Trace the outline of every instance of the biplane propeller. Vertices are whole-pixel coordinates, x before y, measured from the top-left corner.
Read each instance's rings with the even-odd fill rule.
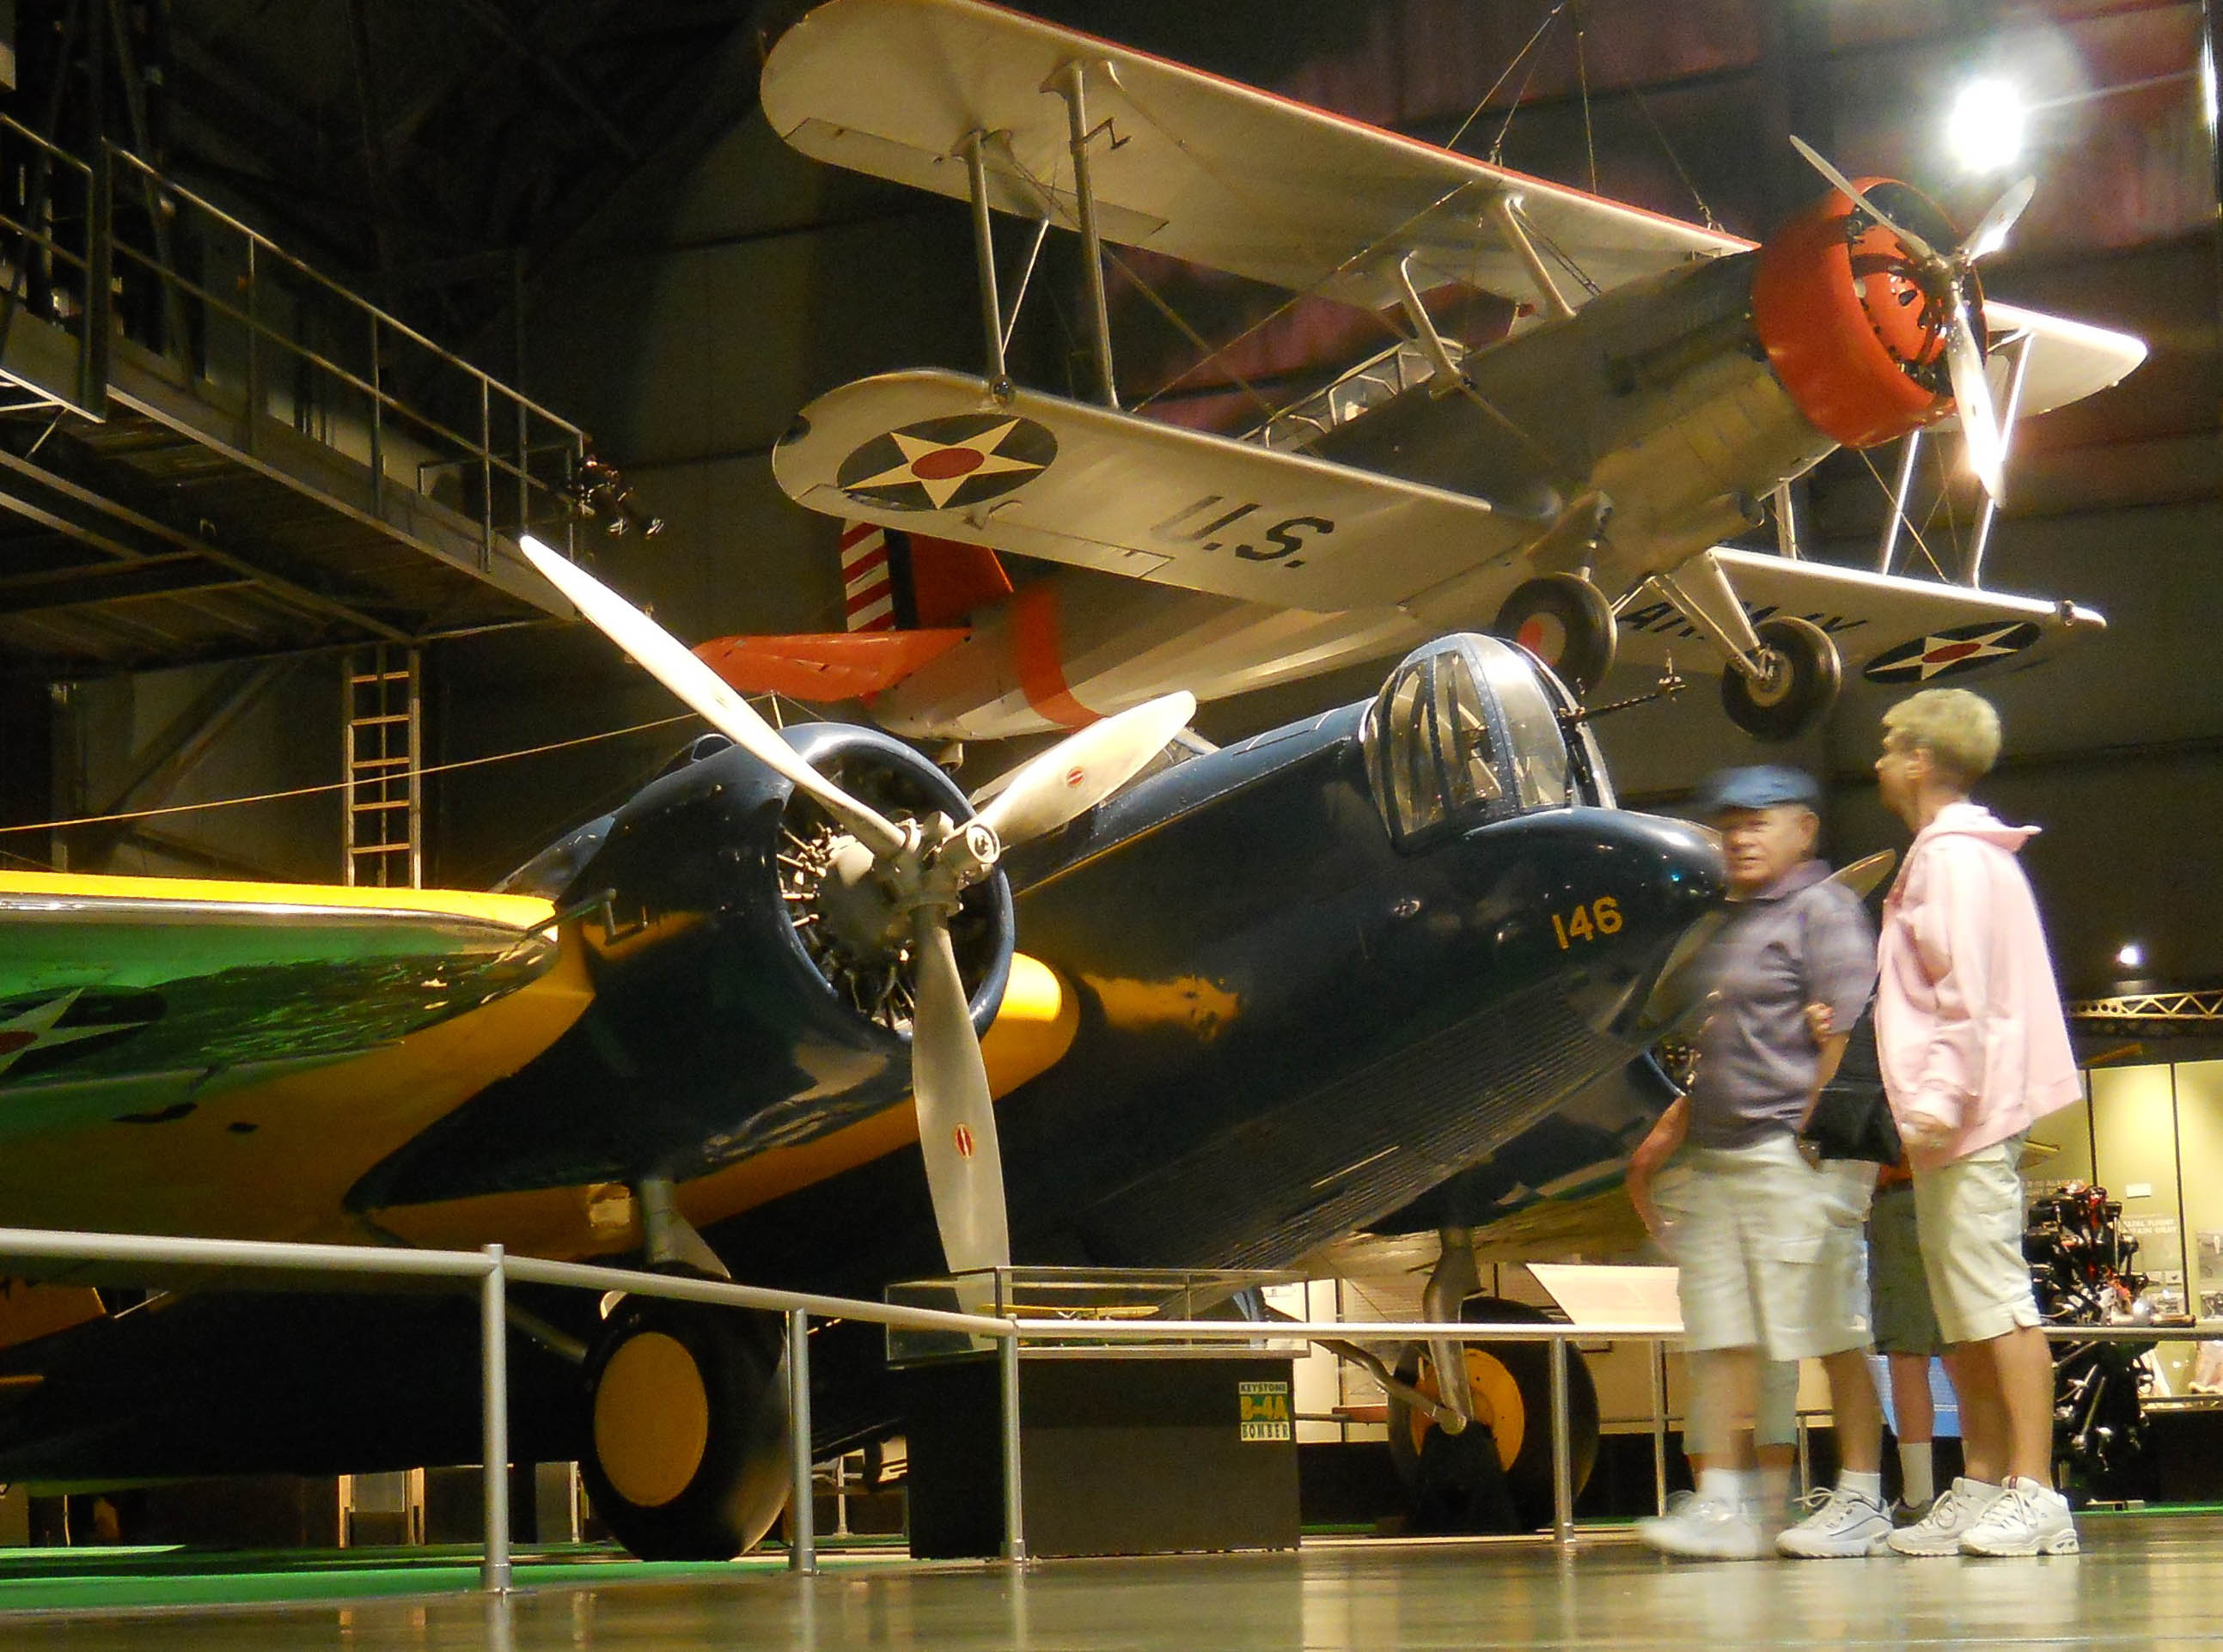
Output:
[[[1896,220],[1814,148],[1794,135],[1790,141],[1800,154],[1834,187],[1898,239],[1911,261],[1928,309],[1943,311],[1943,335],[1955,410],[1962,430],[1971,467],[1994,502],[2003,498],[2006,440],[1984,370],[1987,349],[1977,323],[1983,301],[1974,266],[2003,248],[2012,228],[2035,195],[2036,179],[2025,176],[2005,190],[1967,236],[1949,252],[1940,252],[1914,229]]]

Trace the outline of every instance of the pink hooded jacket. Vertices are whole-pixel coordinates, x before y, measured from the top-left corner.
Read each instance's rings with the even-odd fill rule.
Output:
[[[2029,1128],[2034,1121],[2081,1098],[2081,1090],[2048,951],[2031,887],[2015,855],[2037,828],[2006,826],[1975,803],[1947,805],[1915,839],[1885,905],[1879,939],[1879,980],[1874,1019],[1880,1065],[1892,1109],[1902,1123],[1924,1117],[1950,1132],[1941,1146],[1909,1153],[1917,1170],[1949,1164]]]

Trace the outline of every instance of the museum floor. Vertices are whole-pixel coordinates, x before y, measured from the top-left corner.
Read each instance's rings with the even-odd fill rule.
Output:
[[[81,1607],[0,1614],[0,1647],[82,1652],[431,1649],[828,1649],[910,1646],[954,1649],[1382,1649],[1765,1647],[2211,1647],[2218,1641],[2214,1603],[2223,1597],[2223,1513],[2088,1517],[2082,1556],[2044,1561],[1855,1561],[1697,1566],[1666,1563],[1616,1536],[1588,1540],[1565,1561],[1542,1545],[1484,1541],[1309,1540],[1300,1555],[1055,1561],[1018,1576],[977,1565],[916,1565],[884,1553],[834,1556],[819,1578],[798,1580],[764,1562],[716,1568],[526,1567],[510,1601],[494,1605],[465,1591],[210,1606]],[[426,1573],[423,1587],[455,1581]]]

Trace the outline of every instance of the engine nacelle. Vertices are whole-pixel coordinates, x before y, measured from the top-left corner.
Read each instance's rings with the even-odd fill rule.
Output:
[[[1804,417],[1821,432],[1844,446],[1865,449],[1937,421],[1954,409],[1945,351],[1949,297],[1941,279],[1928,275],[1891,229],[1874,222],[1845,196],[1834,192],[1796,216],[1761,248],[1752,286],[1752,319],[1772,367]],[[1959,235],[1934,204],[1910,186],[1886,179],[1864,179],[1859,186],[1882,209],[1936,246],[1952,247]],[[1983,345],[1981,292],[1968,276],[1972,319]]]
[[[582,829],[523,870],[508,885],[587,911],[573,923],[595,1000],[569,1032],[520,1072],[494,1084],[368,1176],[352,1196],[364,1208],[662,1175],[684,1181],[766,1148],[811,1140],[899,1101],[910,1087],[908,916],[886,900],[887,921],[872,923],[869,855],[830,944],[819,939],[824,886],[858,861],[818,805],[740,750],[697,749],[695,758],[651,782],[613,815]],[[789,730],[786,738],[822,773],[897,823],[945,813],[960,821],[973,813],[960,789],[925,757],[878,732],[828,722]],[[998,1010],[1012,963],[1015,927],[1008,883],[999,870],[967,889],[949,930],[976,1028],[985,1031]]]

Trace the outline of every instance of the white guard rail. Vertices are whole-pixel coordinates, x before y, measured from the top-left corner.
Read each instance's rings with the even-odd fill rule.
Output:
[[[509,1281],[780,1313],[785,1317],[792,1435],[790,1570],[808,1575],[816,1570],[810,1447],[809,1322],[812,1316],[991,1337],[998,1341],[1006,1560],[1026,1561],[1019,1454],[1019,1348],[1027,1341],[1197,1343],[1307,1341],[1543,1342],[1547,1346],[1554,1498],[1553,1542],[1563,1550],[1573,1542],[1571,1467],[1568,1449],[1568,1344],[1578,1340],[1651,1341],[1655,1474],[1664,1507],[1666,1428],[1664,1351],[1683,1334],[1679,1326],[1585,1327],[1566,1324],[1431,1323],[1420,1322],[1099,1321],[1006,1319],[774,1290],[702,1278],[511,1256],[498,1244],[474,1251],[446,1251],[0,1228],[0,1267],[26,1260],[422,1278],[475,1285],[481,1302],[482,1461],[485,1530],[482,1589],[500,1595],[513,1586],[510,1545],[507,1285]],[[2048,1326],[2050,1341],[2192,1341],[2223,1338],[2223,1322],[2181,1326]]]

